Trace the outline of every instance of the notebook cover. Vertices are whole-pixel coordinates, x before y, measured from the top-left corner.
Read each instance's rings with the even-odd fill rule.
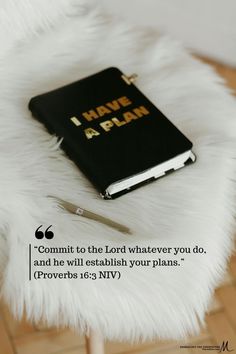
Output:
[[[62,147],[70,157],[103,195],[110,184],[142,172],[187,151],[192,149],[192,144],[164,115],[158,108],[153,105],[133,83],[129,84],[122,78],[123,73],[117,68],[112,67],[65,86],[32,98],[29,103],[29,108],[32,112],[33,116],[43,123],[51,133],[63,138]]]

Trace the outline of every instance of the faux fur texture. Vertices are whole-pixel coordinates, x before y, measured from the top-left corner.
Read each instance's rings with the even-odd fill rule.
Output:
[[[106,339],[131,340],[153,338],[178,338],[197,331],[204,318],[212,293],[225,271],[228,258],[232,250],[235,204],[236,106],[235,100],[212,69],[194,59],[177,43],[155,33],[107,18],[93,3],[69,0],[0,0],[0,34],[1,38],[0,71],[1,86],[0,99],[0,196],[0,238],[1,265],[3,274],[2,294],[16,315],[21,317],[24,307],[29,318],[36,321],[42,318],[50,324],[67,325],[85,332],[88,327],[101,331]],[[191,166],[113,201],[103,201],[87,180],[58,147],[56,138],[49,135],[41,124],[32,118],[27,107],[29,99],[33,96],[89,75],[109,66],[117,66],[127,73],[139,73],[138,86],[193,142],[198,161]],[[123,275],[120,280],[75,281],[65,280],[28,280],[28,244],[38,245],[39,241],[34,238],[34,231],[41,224],[45,226],[53,225],[55,236],[53,240],[44,240],[39,243],[53,247],[59,244],[96,245],[150,245],[156,247],[193,247],[197,245],[204,247],[207,253],[203,255],[187,254],[182,266],[176,268],[166,267],[149,270],[145,268],[123,269]],[[129,226],[133,231],[133,235],[128,237],[94,222],[68,214],[60,209],[48,195],[56,195],[108,216]],[[135,258],[129,255],[122,255],[126,259]]]

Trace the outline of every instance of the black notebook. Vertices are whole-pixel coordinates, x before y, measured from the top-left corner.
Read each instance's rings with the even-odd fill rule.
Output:
[[[192,144],[134,84],[131,78],[123,74],[119,69],[112,67],[65,86],[32,98],[29,103],[29,108],[32,112],[33,116],[43,123],[51,133],[63,138],[61,146],[72,160],[76,163],[105,199],[115,198],[144,184],[154,180],[170,172],[178,169],[195,160],[195,155],[191,152]]]

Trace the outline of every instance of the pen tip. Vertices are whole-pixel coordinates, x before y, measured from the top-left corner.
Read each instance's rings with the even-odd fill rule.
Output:
[[[119,230],[122,232],[129,235],[132,235],[132,231],[130,229],[124,228],[126,229]]]

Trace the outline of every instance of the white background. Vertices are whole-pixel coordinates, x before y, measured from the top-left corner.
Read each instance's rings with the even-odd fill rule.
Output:
[[[154,27],[172,35],[174,37],[182,40],[186,46],[199,53],[227,63],[236,67],[236,0],[102,0],[109,11],[127,17],[132,21]]]

